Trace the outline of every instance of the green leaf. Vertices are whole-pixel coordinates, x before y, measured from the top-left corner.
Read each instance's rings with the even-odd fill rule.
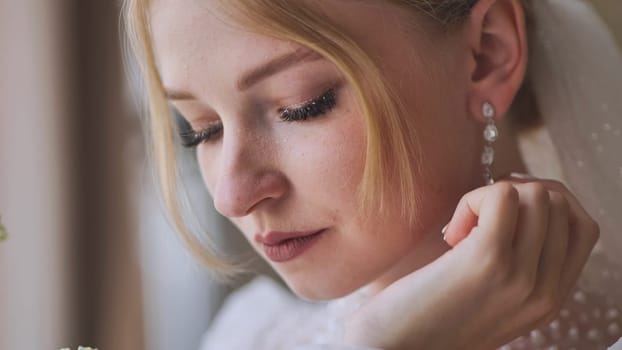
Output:
[[[0,243],[8,238],[8,234],[5,227],[3,225],[0,220]]]

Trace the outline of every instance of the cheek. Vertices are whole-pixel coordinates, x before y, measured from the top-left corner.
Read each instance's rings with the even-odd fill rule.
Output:
[[[289,144],[293,147],[283,149],[282,160],[289,165],[287,174],[295,189],[318,196],[323,195],[330,196],[330,201],[351,201],[356,194],[364,170],[366,150],[366,136],[363,118],[356,110],[344,108],[330,115],[318,126],[311,127],[297,141]]]
[[[209,150],[204,147],[199,146],[195,152],[200,172],[204,183],[210,195],[213,195],[213,191],[215,187],[218,171],[217,167],[215,166],[218,162],[217,153],[213,150]]]

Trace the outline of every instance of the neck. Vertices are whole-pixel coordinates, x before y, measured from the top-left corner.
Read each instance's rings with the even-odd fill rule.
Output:
[[[518,136],[514,122],[509,118],[505,118],[497,124],[500,136],[493,146],[496,154],[492,170],[496,181],[508,175],[513,172],[524,173],[528,172],[519,149]]]
[[[437,227],[434,231],[426,235],[422,239],[409,253],[404,256],[388,271],[379,278],[367,286],[367,291],[372,295],[379,292],[401,278],[421,268],[435,260],[451,248],[446,243],[442,238],[441,231],[442,227]]]
[[[379,292],[401,278],[421,268],[437,259],[451,248],[443,239],[441,232],[442,227],[445,223],[436,227],[432,228],[411,251],[403,257],[389,270],[378,279],[367,286],[367,291],[373,295]],[[496,124],[498,128],[501,136],[494,145],[496,155],[492,169],[495,179],[498,180],[508,175],[513,172],[527,173],[527,169],[520,153],[518,143],[517,133],[512,123],[508,118],[505,118]],[[480,170],[472,172],[480,178],[473,178],[474,187],[463,190],[465,193],[475,188],[483,185],[483,181]],[[451,217],[452,213],[444,216]]]

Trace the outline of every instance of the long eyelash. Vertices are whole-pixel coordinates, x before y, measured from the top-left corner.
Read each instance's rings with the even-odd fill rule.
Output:
[[[336,106],[336,93],[335,88],[332,88],[318,98],[308,102],[297,108],[287,108],[279,110],[281,120],[286,122],[295,121],[303,121],[309,118],[315,118],[328,112]]]
[[[183,146],[187,148],[191,148],[195,147],[201,143],[209,141],[213,137],[220,133],[223,129],[222,123],[218,123],[199,131],[191,130],[180,132],[181,142]]]
[[[286,122],[299,121],[303,121],[309,118],[315,118],[328,112],[335,107],[337,98],[335,88],[331,88],[321,96],[316,99],[310,101],[297,108],[285,108],[279,110],[281,120]],[[182,145],[187,148],[193,148],[204,142],[208,141],[219,134],[224,129],[220,122],[199,131],[194,131],[187,124],[184,131],[179,132]]]

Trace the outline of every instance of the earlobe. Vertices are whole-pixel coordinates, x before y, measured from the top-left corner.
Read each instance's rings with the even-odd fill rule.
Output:
[[[470,46],[470,54],[473,61],[469,95],[469,113],[479,121],[485,121],[481,114],[481,106],[486,101],[490,101],[497,108],[497,119],[501,118],[506,114],[524,79],[527,65],[527,40],[524,11],[520,0],[481,0],[475,6],[472,11],[467,28]]]

